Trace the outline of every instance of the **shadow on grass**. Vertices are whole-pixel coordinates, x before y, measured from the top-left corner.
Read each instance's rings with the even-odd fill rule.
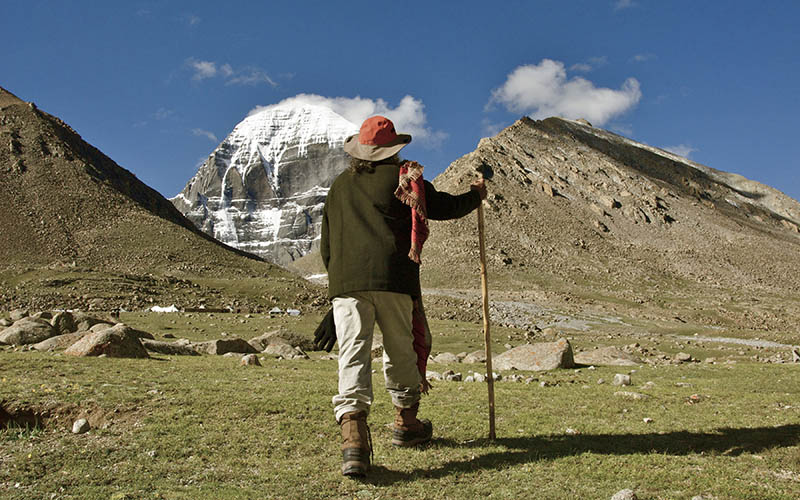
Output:
[[[437,468],[418,468],[409,472],[393,471],[376,464],[364,482],[377,485],[388,485],[416,480],[420,478],[440,478],[455,474],[503,468],[520,464],[588,453],[615,455],[638,454],[651,454],[686,455],[700,453],[734,456],[746,453],[755,453],[778,447],[788,447],[800,444],[800,423],[775,427],[737,428],[723,428],[705,432],[678,431],[661,434],[589,434],[573,436],[557,435],[508,438],[501,438],[491,442],[485,439],[462,443],[447,439],[435,439],[429,446],[473,449],[476,453],[474,458],[449,462]],[[506,447],[508,451],[478,454],[481,447]],[[420,460],[424,462],[424,455],[420,455]]]

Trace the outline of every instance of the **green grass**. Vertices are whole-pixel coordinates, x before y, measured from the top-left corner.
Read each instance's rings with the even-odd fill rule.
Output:
[[[486,384],[438,382],[431,395],[423,399],[421,415],[434,421],[435,439],[426,449],[393,449],[389,443],[392,409],[380,373],[380,363],[374,363],[375,402],[370,417],[376,461],[368,480],[354,481],[340,476],[339,432],[332,415],[330,400],[336,389],[336,362],[312,354],[311,361],[281,361],[264,358],[262,367],[239,367],[237,358],[157,356],[150,360],[76,359],[61,354],[0,351],[0,399],[13,408],[46,409],[51,416],[41,427],[0,429],[0,497],[11,499],[53,498],[97,499],[120,498],[214,499],[265,498],[608,498],[622,488],[633,488],[641,499],[689,498],[706,493],[719,498],[795,499],[800,480],[800,375],[798,366],[745,363],[712,365],[700,364],[635,368],[631,390],[649,395],[645,401],[630,401],[613,395],[621,389],[596,380],[610,381],[623,368],[600,368],[534,373],[535,383],[497,382],[497,441],[488,442]],[[303,331],[315,325],[317,317],[273,318],[254,316],[241,323],[238,315],[130,315],[122,319],[140,328],[197,339],[219,337],[208,328],[209,322],[247,339],[280,324]],[[434,323],[436,350],[466,351],[480,343],[478,326],[444,321]],[[73,420],[87,415],[94,428],[84,436],[70,433]],[[449,365],[462,372],[483,370],[483,365]],[[702,396],[698,403],[690,403],[693,393]]]

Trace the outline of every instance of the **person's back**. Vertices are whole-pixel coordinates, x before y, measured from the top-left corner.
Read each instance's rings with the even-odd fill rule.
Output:
[[[414,336],[422,327],[427,341],[424,361],[430,351],[430,336],[420,299],[419,254],[424,238],[419,236],[420,224],[427,236],[427,219],[447,219],[461,217],[477,207],[487,194],[482,181],[473,184],[471,191],[457,196],[439,192],[421,177],[422,167],[412,162],[401,162],[396,155],[411,140],[410,136],[396,134],[392,122],[384,117],[374,117],[365,121],[359,133],[346,139],[344,150],[352,156],[351,168],[336,179],[328,194],[323,212],[321,254],[328,273],[329,289],[339,350],[339,371],[338,394],[333,397],[334,413],[342,432],[343,475],[363,476],[369,468],[371,447],[366,421],[373,398],[371,352],[374,323],[378,324],[383,334],[383,358],[385,382],[396,410],[392,443],[396,446],[413,446],[429,441],[432,435],[432,423],[417,418],[425,362],[420,364]],[[416,169],[415,176],[400,176],[410,168]]]

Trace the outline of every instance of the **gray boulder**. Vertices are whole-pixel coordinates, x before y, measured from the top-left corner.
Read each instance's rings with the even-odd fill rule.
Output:
[[[73,315],[69,312],[57,312],[50,321],[51,325],[55,328],[59,335],[70,333],[77,331],[77,326]]]
[[[29,311],[25,309],[15,309],[10,312],[9,315],[12,322],[15,322],[29,316]]]
[[[149,356],[134,329],[121,323],[98,332],[89,332],[82,338],[66,349],[65,354],[84,357],[89,356],[100,356],[128,358],[148,358]]]
[[[285,359],[308,359],[308,356],[300,349],[284,343],[269,344],[262,353],[277,357],[281,357]]]
[[[47,320],[26,317],[17,321],[11,326],[0,332],[0,344],[26,345],[40,342],[53,336],[57,333]]]
[[[462,360],[463,363],[469,363],[473,364],[480,363],[486,363],[486,358],[485,351],[475,351],[466,355]]]
[[[105,322],[100,322],[91,326],[88,330],[90,332],[96,332],[104,330],[112,327],[113,325],[109,323]]]
[[[570,368],[574,366],[573,354],[571,346],[567,340],[562,338],[554,342],[531,344],[525,344],[509,350],[493,358],[493,367],[498,370],[509,370],[513,369],[537,371],[550,370],[558,368]]]
[[[7,327],[12,325],[14,323],[9,320],[5,318],[0,318],[0,327]]]
[[[90,315],[80,311],[72,313],[75,325],[76,331],[87,331],[91,329],[94,325],[101,323],[109,323],[109,322]]]
[[[637,497],[634,491],[630,489],[623,489],[614,494],[611,498],[611,500],[637,500]]]
[[[73,332],[71,333],[67,333],[55,336],[33,345],[32,347],[39,351],[49,351],[62,350],[67,348],[82,338],[88,332]]]
[[[313,339],[305,335],[293,331],[282,329],[278,329],[263,334],[250,340],[248,343],[254,348],[254,352],[261,352],[270,344],[282,343],[287,344],[293,347],[298,347],[304,350],[314,350]]]
[[[443,352],[436,356],[431,358],[431,363],[446,364],[452,364],[460,362],[459,358],[454,354],[449,352]]]
[[[258,356],[254,354],[249,354],[242,357],[240,362],[240,366],[261,366]]]
[[[574,355],[574,360],[576,364],[584,365],[607,366],[632,366],[640,364],[641,360],[634,356],[621,350],[614,346],[608,346],[589,351],[578,353]]]
[[[142,344],[148,351],[154,352],[167,355],[182,355],[197,356],[201,354],[198,351],[188,345],[180,343],[158,341],[151,339],[138,337]]]
[[[199,352],[214,355],[223,355],[231,352],[245,354],[249,354],[258,352],[248,342],[240,338],[234,338],[230,339],[224,339],[214,340],[190,344],[193,347]]]
[[[632,382],[630,376],[626,374],[615,374],[614,378],[611,385],[620,386],[630,386]]]

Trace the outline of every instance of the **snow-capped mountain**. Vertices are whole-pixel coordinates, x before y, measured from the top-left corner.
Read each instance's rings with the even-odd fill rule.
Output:
[[[342,148],[345,137],[358,132],[358,126],[325,107],[307,104],[270,106],[243,119],[211,154],[180,194],[170,200],[176,207],[206,233],[231,246],[253,253],[280,264],[286,264],[307,253],[318,243],[323,204],[329,188],[335,177],[347,167],[349,158]]]

